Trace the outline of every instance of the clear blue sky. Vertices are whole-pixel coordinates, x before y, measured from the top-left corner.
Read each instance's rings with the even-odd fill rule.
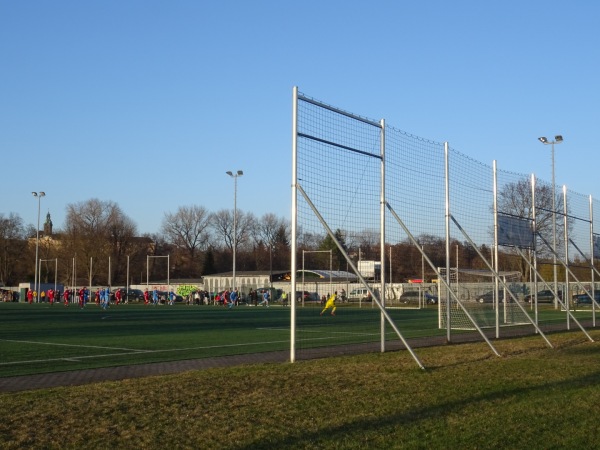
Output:
[[[212,211],[233,207],[234,182],[224,171],[243,169],[245,175],[238,180],[238,208],[260,216],[268,212],[289,218],[291,201],[291,106],[293,85],[305,94],[354,113],[374,119],[384,118],[388,125],[434,141],[449,141],[453,148],[490,166],[495,159],[501,169],[551,179],[550,147],[537,142],[538,136],[564,135],[564,143],[556,147],[556,182],[578,192],[600,198],[598,163],[600,112],[600,3],[588,1],[382,1],[328,0],[216,1],[88,0],[20,1],[0,0],[0,146],[2,166],[0,214],[18,213],[28,225],[37,221],[37,203],[30,191],[43,191],[42,220],[49,209],[56,227],[63,227],[66,205],[94,198],[114,201],[136,222],[139,232],[158,232],[165,212],[175,212],[179,206],[201,205]]]

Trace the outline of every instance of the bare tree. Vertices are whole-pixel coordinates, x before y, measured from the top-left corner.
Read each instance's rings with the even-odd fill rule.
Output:
[[[233,252],[234,238],[234,215],[232,210],[220,210],[212,216],[211,225],[217,238],[221,238],[226,248]],[[248,241],[253,232],[256,221],[255,217],[250,213],[246,213],[237,210],[237,218],[235,226],[236,230],[236,247],[239,248],[244,246]]]
[[[16,271],[24,263],[25,255],[27,255],[26,249],[25,230],[21,217],[13,213],[6,217],[0,213],[0,281],[9,285],[15,284],[17,272]],[[31,261],[36,259],[32,257]]]
[[[529,219],[533,219],[533,208],[531,184],[526,178],[516,182],[508,184],[498,193],[498,212]],[[545,184],[536,184],[535,192],[536,222],[536,232],[543,240],[552,245],[553,241],[553,213],[552,209],[553,203],[553,198],[552,186]],[[537,255],[548,258],[551,254],[551,250],[545,245],[536,245]],[[529,274],[529,270],[524,261],[520,258],[516,264],[523,275],[526,279]],[[557,212],[563,212],[563,196],[557,193],[554,203]],[[556,237],[557,253],[564,244],[563,233],[557,231]],[[503,251],[505,255],[513,255],[517,252],[513,249],[504,247]],[[569,230],[574,226],[572,217],[567,217],[567,226]],[[513,267],[516,262],[512,261]],[[513,260],[503,258],[507,261]]]
[[[498,211],[513,216],[531,219],[533,218],[533,208],[531,186],[529,180],[525,179],[516,182],[507,184],[498,194]],[[535,191],[536,207],[536,232],[548,242],[552,242],[552,221],[553,217],[552,210],[552,190],[551,186],[538,184]],[[563,199],[561,195],[556,195],[555,204],[557,211],[563,211]],[[544,246],[537,249],[542,254],[548,254]],[[558,232],[557,241],[557,245],[561,245],[562,239]]]
[[[161,231],[165,236],[168,242],[176,248],[181,249],[187,254],[190,270],[193,266],[197,258],[197,251],[207,247],[209,236],[209,227],[211,223],[211,214],[204,208],[200,206],[192,206],[188,207],[179,207],[176,213],[166,213],[162,223]]]
[[[133,244],[133,238],[137,232],[135,224],[126,216],[115,202],[92,199],[86,201],[67,205],[67,213],[65,221],[64,245],[62,247],[66,255],[77,256],[80,273],[87,273],[92,272],[92,279],[97,278],[96,282],[105,283],[117,281],[108,272],[108,257],[117,257],[114,267],[111,260],[111,272],[120,273],[119,265],[124,263],[123,257],[130,249]],[[95,258],[95,262],[91,263],[91,258]]]
[[[269,267],[271,270],[274,264],[280,268],[289,266],[289,261],[284,264],[284,260],[289,260],[289,228],[288,223],[284,218],[279,218],[271,213],[267,213],[257,220],[253,230],[253,236],[258,248],[262,245],[268,249]]]

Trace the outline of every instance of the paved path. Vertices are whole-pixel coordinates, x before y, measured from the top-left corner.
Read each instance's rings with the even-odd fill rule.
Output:
[[[260,354],[228,356],[224,357],[199,359],[124,366],[90,369],[82,370],[0,378],[0,392],[12,392],[36,389],[80,385],[103,381],[114,381],[132,378],[180,373],[190,370],[201,370],[206,369],[256,363],[282,363],[289,359],[289,352],[273,352]]]

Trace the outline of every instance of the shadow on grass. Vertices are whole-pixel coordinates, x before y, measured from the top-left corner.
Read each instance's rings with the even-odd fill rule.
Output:
[[[478,403],[487,403],[511,398],[524,396],[535,392],[544,393],[559,389],[565,392],[592,386],[597,386],[600,379],[600,371],[581,377],[529,387],[518,388],[476,396],[402,413],[357,420],[339,426],[327,427],[313,432],[299,431],[281,438],[268,437],[264,439],[250,443],[250,447],[254,449],[293,448],[323,448],[328,447],[341,448],[347,446],[339,444],[354,436],[361,435],[365,438],[362,442],[364,446],[376,436],[384,436],[389,429],[401,425],[408,426],[413,425],[428,419],[444,420],[444,416],[459,412],[466,407]],[[361,441],[356,440],[354,447],[361,447]],[[248,444],[232,448],[248,448]],[[395,441],[398,446],[403,443]]]

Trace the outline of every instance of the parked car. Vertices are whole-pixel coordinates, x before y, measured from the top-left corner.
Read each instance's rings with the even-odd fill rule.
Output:
[[[490,291],[488,292],[480,295],[476,297],[476,301],[480,303],[493,303],[494,301],[495,293],[494,291]],[[504,300],[504,293],[501,289],[499,292],[499,302],[503,302]]]
[[[320,300],[319,294],[315,292],[303,291],[296,291],[296,293],[295,297],[297,302],[301,302],[303,300],[306,302],[319,302]]]
[[[432,294],[428,292],[425,292],[425,296],[426,302],[427,304],[431,304],[433,305],[438,304],[439,300],[438,296]]]
[[[555,298],[554,293],[550,290],[542,290],[537,292],[537,299],[538,303],[553,303]],[[535,299],[535,295],[533,293],[525,296],[524,301],[528,303],[532,303]],[[562,291],[558,291],[558,296],[562,301]]]
[[[349,302],[369,302],[372,300],[369,291],[365,288],[356,288],[358,289],[353,289],[347,296],[348,303]]]
[[[574,306],[581,305],[591,305],[592,303],[592,299],[588,294],[584,293],[582,294],[576,294],[572,296],[572,303]],[[594,298],[597,303],[600,303],[600,291],[595,290],[594,293]]]
[[[143,291],[138,289],[131,289],[127,290],[126,288],[119,288],[111,291],[111,300],[115,300],[115,294],[117,290],[121,292],[121,297],[122,301],[144,301],[144,296]]]
[[[400,302],[408,304],[413,303],[419,303],[420,299],[423,298],[424,302],[432,305],[437,304],[439,300],[437,296],[429,292],[413,291],[406,291],[401,294],[400,298]]]
[[[400,298],[400,302],[407,304],[412,303],[418,303],[420,300],[421,296],[421,292],[419,291],[406,291],[401,294]]]

